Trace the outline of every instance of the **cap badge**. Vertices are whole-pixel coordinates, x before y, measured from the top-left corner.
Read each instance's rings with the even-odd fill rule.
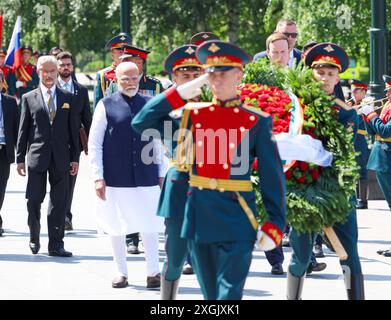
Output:
[[[191,55],[196,51],[191,47],[189,47],[184,51],[190,55]]]
[[[202,38],[206,39],[210,37],[209,36],[208,34],[204,34],[203,36],[202,34]]]
[[[328,46],[324,48],[324,50],[330,53],[331,52],[335,51],[334,48],[330,45],[328,45]]]
[[[208,49],[208,51],[209,51],[213,53],[215,53],[220,50],[220,46],[219,48],[215,43],[212,43]]]

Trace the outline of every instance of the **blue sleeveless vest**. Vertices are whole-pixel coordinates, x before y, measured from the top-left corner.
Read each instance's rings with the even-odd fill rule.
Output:
[[[104,178],[107,186],[114,187],[134,187],[153,186],[158,185],[159,181],[158,172],[158,165],[153,163],[149,164],[144,164],[141,158],[142,149],[153,141],[141,141],[141,135],[137,133],[132,129],[131,124],[132,119],[135,115],[146,103],[151,98],[137,93],[132,99],[117,92],[112,95],[102,99],[105,108],[107,120],[107,125],[103,145],[103,160]],[[152,148],[147,147],[149,151]]]

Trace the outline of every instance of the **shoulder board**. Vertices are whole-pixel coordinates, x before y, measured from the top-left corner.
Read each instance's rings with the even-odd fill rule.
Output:
[[[187,109],[191,110],[204,108],[209,106],[212,105],[212,102],[189,102],[183,107],[186,109]]]
[[[160,83],[160,79],[159,81],[158,79],[148,75],[146,75],[146,78],[149,80],[153,81],[157,83]]]
[[[351,107],[345,103],[345,102],[338,98],[335,98],[333,101],[336,105],[346,110],[347,110],[347,111],[352,109],[352,107]]]
[[[246,110],[254,113],[263,117],[269,117],[271,116],[267,113],[258,108],[246,105],[247,104],[243,104],[242,107]]]
[[[114,67],[110,66],[105,68],[104,68],[98,71],[98,73],[102,73],[103,71],[103,73],[108,72],[114,69],[112,68]]]

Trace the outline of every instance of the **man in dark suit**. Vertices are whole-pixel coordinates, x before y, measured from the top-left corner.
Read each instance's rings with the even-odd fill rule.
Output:
[[[275,32],[279,32],[283,34],[288,38],[289,52],[289,58],[288,65],[291,69],[295,64],[298,64],[301,60],[301,51],[295,48],[296,43],[298,34],[297,29],[296,23],[291,20],[283,19],[278,22],[276,28]],[[269,58],[268,54],[265,50],[256,54],[253,59],[255,61],[262,58]]]
[[[87,88],[76,81],[71,77],[74,71],[73,58],[70,52],[61,52],[56,56],[58,63],[58,71],[59,75],[58,80],[58,86],[63,89],[73,94],[73,103],[72,107],[77,119],[77,124],[81,131],[80,136],[82,138],[85,132],[85,137],[88,137],[89,132],[92,120],[92,116],[90,106]],[[69,196],[65,222],[65,230],[68,231],[73,230],[71,209],[73,196],[77,175],[73,176],[70,176],[69,183]],[[84,151],[86,155],[88,154],[87,141],[82,141],[80,138],[80,151]]]
[[[18,131],[19,119],[19,112],[16,101],[15,99],[5,94],[1,93],[5,82],[5,76],[2,70],[0,68],[0,211],[3,204],[7,182],[9,177],[10,169],[10,164],[15,161],[15,149]],[[0,215],[0,236],[2,236],[4,232],[2,225],[2,219]]]
[[[72,95],[56,86],[57,72],[57,59],[51,56],[41,56],[38,61],[38,72],[40,80],[39,87],[23,96],[21,103],[22,107],[17,147],[17,172],[24,177],[26,173],[25,159],[27,154],[28,161],[27,165],[28,179],[26,192],[28,215],[28,223],[30,230],[30,248],[33,254],[37,254],[40,248],[39,238],[40,234],[40,209],[46,193],[46,180],[49,175],[50,191],[50,200],[48,208],[48,231],[49,241],[48,248],[50,256],[71,257],[72,253],[65,250],[63,241],[64,233],[65,215],[67,207],[69,183],[69,175],[77,175],[79,150],[78,143],[78,128],[72,108]]]

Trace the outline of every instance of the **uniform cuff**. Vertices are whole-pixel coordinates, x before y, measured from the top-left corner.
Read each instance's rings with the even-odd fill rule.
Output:
[[[378,116],[376,112],[373,112],[369,114],[365,117],[368,119],[368,122],[372,120],[374,118]]]
[[[272,223],[267,221],[262,225],[261,230],[262,231],[266,234],[275,242],[275,243],[277,247],[281,242],[282,238],[282,232],[277,226]]]
[[[166,98],[170,104],[173,110],[174,110],[178,109],[186,104],[186,101],[183,100],[176,89],[176,87],[174,86],[169,89],[165,91],[164,92]]]

